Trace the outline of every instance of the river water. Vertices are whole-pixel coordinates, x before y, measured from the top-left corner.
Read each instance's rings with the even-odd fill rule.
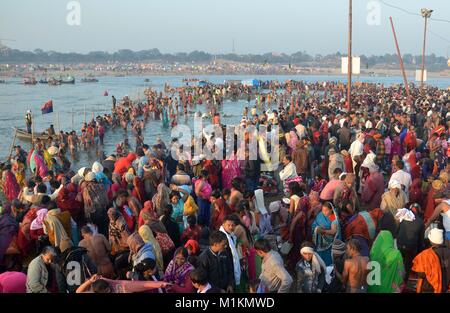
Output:
[[[149,87],[162,91],[165,83],[174,86],[181,86],[184,76],[148,76],[149,82],[144,82],[145,77],[98,77],[99,83],[81,83],[79,77],[74,85],[51,86],[44,84],[38,84],[33,86],[23,85],[20,79],[7,79],[7,84],[0,84],[0,157],[3,161],[8,155],[14,133],[12,127],[25,128],[25,112],[30,108],[33,113],[36,132],[40,132],[48,128],[52,123],[58,132],[58,116],[60,130],[68,131],[72,130],[72,115],[73,117],[73,128],[79,131],[84,120],[84,108],[86,107],[87,120],[91,120],[92,114],[96,116],[111,111],[111,96],[114,95],[118,100],[127,94],[133,101],[139,98],[144,99],[144,90]],[[273,80],[284,81],[289,79],[302,80],[307,82],[324,81],[339,81],[346,82],[346,76],[304,76],[300,75],[292,76],[250,76],[234,76],[194,76],[213,83],[222,83],[226,80],[239,80],[253,78],[264,80]],[[221,119],[224,124],[235,124],[240,121],[243,108],[248,103],[245,101],[225,101],[221,113]],[[145,142],[149,144],[154,143],[156,137],[160,136],[165,141],[170,138],[170,129],[163,129],[160,121],[151,120],[147,123],[144,133]],[[116,144],[123,140],[125,135],[123,129],[117,129],[113,131],[109,130],[105,137],[105,144],[103,148],[106,154],[113,152]],[[402,77],[367,77],[362,76],[353,78],[356,81],[385,83],[385,86],[396,83],[402,83]],[[74,161],[74,165],[86,165],[97,158],[95,150],[88,152],[81,152],[78,159]],[[448,88],[450,84],[450,77],[441,77],[439,78],[429,78],[428,84],[442,88]],[[42,115],[40,111],[41,106],[48,100],[53,100],[54,113]],[[192,125],[193,116],[186,120],[182,116],[178,123]],[[30,149],[30,143],[17,140],[15,144],[21,144],[26,150]],[[204,112],[204,106],[200,105],[195,110]],[[134,141],[129,132],[128,137],[133,146]],[[104,96],[105,91],[109,92],[109,96]]]

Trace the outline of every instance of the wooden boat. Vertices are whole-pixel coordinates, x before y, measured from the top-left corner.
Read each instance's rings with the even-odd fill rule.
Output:
[[[48,82],[47,78],[43,78],[39,80],[39,83],[42,84],[47,84]]]
[[[48,81],[48,85],[56,86],[57,85],[61,85],[61,80],[56,79],[54,78],[50,78]]]
[[[25,141],[31,141],[32,139],[32,134],[29,133],[25,130],[13,127],[14,130],[16,131],[17,137],[18,138]],[[47,140],[49,136],[48,134],[36,132],[34,134],[34,138],[36,139],[38,138],[42,140]]]
[[[62,79],[61,80],[61,84],[75,84],[75,78],[71,76],[68,76]]]
[[[81,81],[81,82],[86,83],[92,83],[100,81],[97,78],[93,77],[84,77],[86,78],[82,78]]]
[[[36,78],[32,77],[25,77],[23,80],[23,84],[28,85],[36,85],[37,83],[37,82]]]
[[[6,80],[0,80],[0,84],[6,84]]]

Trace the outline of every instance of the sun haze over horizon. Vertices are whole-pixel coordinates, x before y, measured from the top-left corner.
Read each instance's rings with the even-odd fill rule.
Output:
[[[152,0],[109,1],[105,0],[80,0],[76,1],[62,0],[2,0],[0,4],[0,41],[11,48],[30,51],[40,49],[49,51],[86,53],[93,51],[113,52],[121,49],[144,50],[156,48],[165,53],[187,52],[198,50],[213,53],[261,54],[269,52],[290,53],[302,51],[312,54],[327,54],[347,51],[348,0],[318,0],[314,1],[292,0]],[[420,15],[420,8],[434,9],[429,25],[426,54],[434,53],[438,56],[447,56],[450,45],[450,2],[438,0],[419,0],[415,1],[399,0],[353,0],[353,55],[381,55],[387,53],[396,53],[389,18],[393,17],[401,52],[419,55],[422,51],[424,20]],[[80,25],[68,25],[67,16],[73,11],[67,7],[70,2],[80,3]]]

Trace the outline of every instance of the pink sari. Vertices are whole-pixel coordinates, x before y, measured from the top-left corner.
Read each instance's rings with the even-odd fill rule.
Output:
[[[34,158],[35,160],[36,166],[39,170],[39,173],[37,173],[42,179],[48,175],[48,169],[43,157],[41,154],[36,154]]]
[[[222,188],[225,189],[231,189],[231,182],[233,178],[238,177],[241,175],[241,171],[239,161],[237,160],[235,155],[233,154],[229,160],[223,160],[221,161],[222,169]]]
[[[11,201],[16,198],[17,198],[20,192],[20,187],[18,183],[17,182],[15,175],[10,171],[6,171],[4,175],[5,175],[4,186],[4,191],[6,198],[10,201]]]

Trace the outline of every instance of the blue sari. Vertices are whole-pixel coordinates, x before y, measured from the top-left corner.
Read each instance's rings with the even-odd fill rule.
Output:
[[[335,220],[333,222],[321,212],[317,216],[314,221],[312,225],[312,229],[313,241],[316,246],[316,250],[319,255],[323,260],[327,266],[332,265],[332,254],[331,256],[333,242],[337,239],[341,239],[341,234],[338,216],[334,209]],[[316,228],[320,227],[326,230],[330,230],[333,224],[337,224],[337,230],[336,234],[332,236],[323,234],[316,233]]]
[[[163,117],[162,115],[163,128],[168,128],[170,123],[168,115],[167,108],[164,106],[163,105],[162,111]]]

